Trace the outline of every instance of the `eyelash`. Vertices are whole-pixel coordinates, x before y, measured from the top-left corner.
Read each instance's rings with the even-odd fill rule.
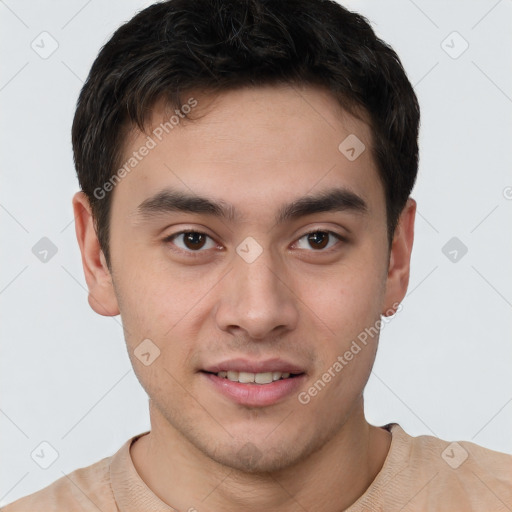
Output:
[[[338,233],[328,230],[318,229],[314,229],[305,233],[297,239],[296,243],[303,238],[315,233],[323,233],[334,236],[338,241],[343,243],[347,242],[347,239]],[[214,239],[209,235],[200,231],[192,229],[188,229],[173,234],[163,239],[163,243],[172,243],[173,240],[181,235],[193,233],[204,235],[212,240]],[[203,250],[194,251],[190,250],[186,250],[179,248],[173,249],[178,252],[187,254],[188,257],[199,257],[202,252],[207,252]],[[317,250],[311,249],[311,252],[325,253],[330,253],[335,250],[338,245],[338,243],[328,249],[324,250],[323,249]],[[305,250],[304,248],[299,250]]]

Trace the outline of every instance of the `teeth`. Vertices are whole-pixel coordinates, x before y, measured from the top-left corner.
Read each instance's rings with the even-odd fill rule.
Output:
[[[255,381],[255,375],[254,373],[244,372],[239,372],[238,379],[239,383],[251,383]]]
[[[258,384],[267,384],[272,382],[273,380],[273,372],[267,372],[263,373],[259,373],[255,374],[255,377],[254,382]]]
[[[239,373],[240,372],[232,371],[228,371],[227,374],[227,378],[230,380],[234,381],[238,381]]]
[[[281,379],[285,379],[290,377],[290,373],[274,372],[251,373],[249,372],[225,371],[217,372],[217,376],[221,378],[226,378],[234,382],[246,383],[267,384]]]

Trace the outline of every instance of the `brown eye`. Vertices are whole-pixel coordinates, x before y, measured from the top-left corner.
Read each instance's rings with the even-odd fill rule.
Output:
[[[322,249],[327,245],[329,238],[329,234],[325,232],[316,232],[314,233],[310,233],[308,236],[308,241],[312,248],[317,249]]]
[[[325,231],[319,230],[304,234],[297,242],[297,247],[300,249],[305,249],[324,252],[328,251],[321,251],[324,249],[328,250],[339,242],[344,240],[342,236],[330,231]]]
[[[208,249],[214,248],[216,245],[215,241],[208,235],[204,233],[192,231],[182,231],[166,238],[163,242],[171,243],[183,251],[190,253],[195,252],[204,252]]]
[[[193,232],[188,233],[184,233],[184,245],[191,250],[200,249],[205,245],[206,239],[206,235],[199,233]]]

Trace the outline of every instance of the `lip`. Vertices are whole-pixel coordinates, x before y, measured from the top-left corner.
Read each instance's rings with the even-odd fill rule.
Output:
[[[290,378],[278,380],[268,384],[259,384],[251,383],[247,384],[230,381],[229,379],[219,377],[213,373],[207,373],[203,371],[200,373],[215,390],[236,403],[240,405],[251,407],[263,407],[275,404],[285,399],[296,392],[303,384],[306,377],[305,373]],[[254,371],[251,373],[260,373]],[[273,371],[281,371],[277,369]]]
[[[253,361],[242,358],[236,358],[227,360],[202,368],[202,372],[217,373],[221,371],[239,371],[253,373],[273,372],[292,373],[296,374],[305,372],[304,368],[280,358],[275,358],[258,361]]]

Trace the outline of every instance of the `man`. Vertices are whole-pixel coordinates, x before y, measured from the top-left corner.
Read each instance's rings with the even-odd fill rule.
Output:
[[[410,437],[396,422],[376,428],[364,418],[363,391],[374,363],[381,324],[398,310],[408,286],[416,204],[410,196],[417,172],[419,109],[415,95],[395,52],[376,37],[365,19],[326,0],[172,0],[148,7],[120,28],[102,49],[81,92],[73,126],[74,157],[81,189],[73,198],[77,235],[92,308],[101,315],[122,317],[128,352],[138,379],[150,398],[151,431],[130,439],[114,454],[4,508],[6,512],[23,510],[180,511],[245,511],[508,510],[512,503],[512,457],[467,442],[451,443],[430,436]]]

